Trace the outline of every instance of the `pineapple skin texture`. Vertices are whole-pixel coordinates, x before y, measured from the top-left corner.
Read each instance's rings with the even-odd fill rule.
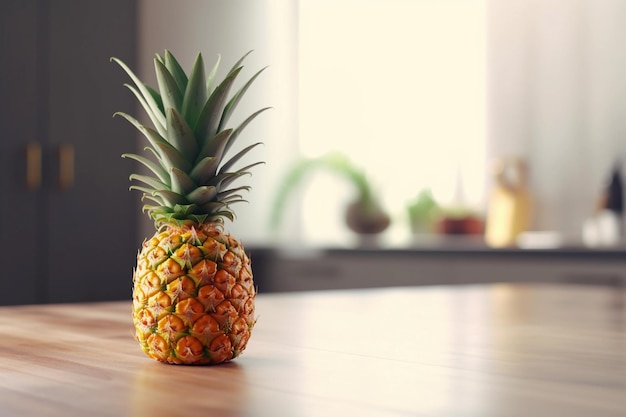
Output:
[[[255,323],[255,300],[256,294],[250,260],[240,242],[224,231],[221,224],[169,225],[144,242],[137,258],[137,266],[133,274],[133,318],[136,339],[145,353],[157,361],[173,364],[200,365],[218,364],[236,358],[245,349]]]

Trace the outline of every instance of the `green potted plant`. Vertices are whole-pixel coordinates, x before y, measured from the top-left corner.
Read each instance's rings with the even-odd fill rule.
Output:
[[[286,174],[279,188],[275,198],[271,215],[270,226],[274,229],[279,228],[288,199],[294,191],[308,175],[317,170],[326,170],[338,175],[354,186],[356,193],[355,198],[347,205],[344,215],[344,219],[348,228],[358,234],[374,235],[383,232],[390,224],[390,217],[382,207],[378,197],[363,170],[354,165],[346,156],[340,153],[333,152],[316,158],[301,158],[293,164]]]
[[[435,225],[437,218],[440,213],[441,209],[434,198],[430,189],[422,189],[413,200],[409,201],[406,207],[406,212],[408,216],[410,228],[413,235],[424,233],[433,233],[435,230]]]

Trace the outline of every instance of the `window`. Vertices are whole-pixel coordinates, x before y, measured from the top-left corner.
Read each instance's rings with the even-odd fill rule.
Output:
[[[440,203],[447,205],[457,203],[459,199],[475,208],[483,203],[485,182],[485,0],[302,0],[299,4],[299,145],[304,156],[315,157],[330,151],[344,152],[355,164],[362,166],[376,185],[393,219],[392,227],[387,236],[394,241],[408,238],[408,227],[404,214],[406,204],[423,188],[430,188]],[[338,214],[349,199],[349,188],[324,175],[318,175],[305,194],[302,213],[304,241],[308,243],[344,243],[350,236]]]

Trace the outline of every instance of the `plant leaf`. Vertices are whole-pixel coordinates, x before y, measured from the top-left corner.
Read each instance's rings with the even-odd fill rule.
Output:
[[[155,59],[156,59],[160,62],[164,64],[165,64],[165,60],[164,59],[160,54],[156,53],[155,55]]]
[[[233,212],[228,209],[227,210],[217,211],[213,213],[212,212],[211,218],[216,219],[224,218],[228,218],[231,222],[235,220],[235,216]]]
[[[198,205],[194,203],[190,204],[183,204],[185,205],[178,204],[173,207],[173,211],[177,213],[180,213],[186,216],[190,214],[192,214],[199,209]]]
[[[234,129],[232,134],[228,141],[224,150],[224,153],[227,153],[231,147],[235,142],[239,136],[248,125],[259,115],[265,111],[272,108],[270,107],[265,107],[255,112],[249,116],[235,129]]]
[[[225,188],[231,183],[243,175],[250,174],[249,172],[230,172],[222,174],[216,176],[210,181],[211,185],[215,185],[220,190]]]
[[[235,220],[235,216],[233,212],[231,211],[218,211],[220,212],[216,212],[215,215],[219,215],[219,216],[227,218],[231,221],[233,221]]]
[[[142,182],[145,184],[149,185],[151,187],[155,190],[166,188],[168,188],[168,186],[162,182],[155,178],[150,176],[137,174],[131,174],[129,178],[130,180],[134,180]]]
[[[219,159],[214,157],[204,157],[201,161],[197,163],[191,171],[189,176],[198,184],[204,184],[215,172],[219,163]]]
[[[120,112],[114,114],[114,116],[119,115],[123,117],[132,124],[146,137],[151,145],[156,147],[156,143],[164,143],[169,145],[166,139],[153,129],[140,123],[138,120],[126,113]]]
[[[113,57],[110,59],[115,62],[126,72],[135,84],[147,105],[155,115],[161,114],[163,116],[162,120],[161,125],[165,125],[164,115],[161,113],[158,105],[145,85],[134,73],[124,62],[117,58]]]
[[[203,186],[197,188],[188,194],[187,195],[188,200],[192,202],[201,206],[215,199],[217,192],[217,188],[213,186]]]
[[[242,56],[233,66],[229,72],[231,72],[238,68],[239,67],[241,67],[243,62],[247,56],[251,54],[253,51],[254,50],[250,50]]]
[[[204,141],[216,135],[223,111],[230,89],[241,69],[240,67],[228,74],[228,75],[214,90],[205,104],[199,116],[194,129],[195,136],[200,140]]]
[[[159,207],[161,207],[162,206],[156,205],[144,204],[142,207],[142,212],[147,212],[151,213],[153,212],[157,212]]]
[[[221,202],[217,201],[211,201],[201,205],[201,207],[203,211],[208,213],[212,213],[226,206],[226,203]]]
[[[167,124],[168,122],[167,137],[169,143],[173,146],[189,161],[194,160],[198,147],[193,132],[181,114],[176,109],[170,108],[167,114]]]
[[[134,86],[128,84],[124,84],[135,96],[144,109],[150,120],[156,129],[160,134],[165,135],[165,126],[164,128],[165,120],[163,114],[159,111],[155,113],[141,94]],[[115,114],[122,114],[122,112],[119,112]]]
[[[244,175],[251,175],[249,169],[254,167],[258,165],[264,164],[264,162],[256,162],[245,167],[235,172],[224,173],[216,176],[217,181],[218,181],[217,185],[220,190],[226,187],[235,180]]]
[[[205,88],[206,83],[204,69],[204,62],[201,54],[198,54],[191,71],[188,82],[184,91],[184,95],[182,107],[182,114],[189,125],[195,124],[207,100],[207,92]]]
[[[264,161],[260,161],[246,166],[236,171],[238,173],[250,173],[249,170],[254,167],[256,166],[265,164],[265,162]]]
[[[233,165],[237,162],[246,154],[251,150],[256,147],[262,144],[262,142],[258,142],[254,144],[247,147],[239,152],[225,163],[223,165],[219,170],[220,173],[228,171]]]
[[[155,59],[155,70],[160,93],[163,101],[163,106],[166,112],[169,108],[173,108],[177,110],[180,110],[182,106],[182,102],[183,98],[182,93],[173,77],[165,66],[160,61]]]
[[[171,190],[179,194],[184,195],[188,193],[197,188],[197,184],[184,172],[177,168],[173,167],[170,171],[171,185]]]
[[[181,92],[186,90],[188,81],[187,76],[185,72],[177,60],[174,56],[169,50],[165,50],[164,55],[164,60],[163,62],[166,67],[176,82]]]
[[[221,161],[223,156],[226,145],[229,140],[229,138],[232,133],[232,129],[228,129],[221,131],[216,135],[205,142],[201,150],[198,154],[198,161],[207,157],[214,157]],[[217,170],[216,167],[216,171],[211,174],[214,175]]]
[[[129,158],[139,162],[147,168],[157,176],[159,180],[165,184],[169,187],[169,183],[170,179],[165,170],[158,164],[142,156],[134,154],[123,154],[122,157],[125,158]]]
[[[234,194],[221,200],[223,202],[227,204],[231,204],[237,202],[244,202],[247,200],[243,200],[243,198],[242,196],[238,194]]]
[[[142,197],[142,201],[147,199],[148,200],[155,202],[160,207],[162,207],[164,203],[162,199],[157,196],[153,196],[150,194],[144,194]]]
[[[260,70],[249,79],[248,82],[237,91],[226,105],[223,112],[218,129],[222,130],[228,122],[232,114],[250,86],[256,79],[267,67],[267,66]]]
[[[211,95],[214,89],[215,79],[216,81],[216,75],[220,65],[221,59],[221,55],[218,54],[217,57],[216,61],[211,71],[210,72],[207,76],[206,86],[207,96]]]
[[[146,88],[151,95],[158,106],[161,114],[165,116],[165,112],[162,99],[160,95],[156,90],[151,87],[147,85],[145,85]]]
[[[223,191],[217,194],[217,199],[221,201],[222,201],[227,197],[230,195],[239,191],[250,191],[252,187],[248,186],[242,186],[224,191]]]
[[[173,168],[177,168],[184,172],[188,172],[191,167],[188,161],[184,157],[178,150],[168,143],[159,142],[155,144],[158,149],[158,152],[164,165],[168,171]]]
[[[185,198],[181,195],[170,190],[155,190],[150,193],[154,196],[158,196],[163,198],[165,205],[172,207],[177,204],[186,204],[187,202]]]
[[[166,205],[167,202],[160,196],[157,196],[153,194],[155,190],[146,187],[135,185],[129,186],[129,190],[135,190],[140,191],[143,193],[142,200],[147,198],[161,205]]]
[[[141,123],[131,116],[125,113],[117,113],[114,115],[121,115],[134,125],[137,129],[143,133],[153,147],[154,148],[144,148],[153,152],[164,168],[168,170],[174,166],[179,168],[185,171],[189,169],[189,164],[179,152],[157,132]]]

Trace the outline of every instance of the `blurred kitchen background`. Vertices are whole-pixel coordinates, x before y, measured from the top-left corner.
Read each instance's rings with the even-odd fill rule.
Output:
[[[169,48],[188,69],[199,50],[210,65],[220,53],[224,70],[250,49],[255,50],[246,60],[248,75],[269,64],[238,109],[239,119],[267,105],[274,107],[248,127],[241,144],[266,143],[247,158],[268,161],[255,169],[247,204],[237,206],[237,221],[227,226],[250,250],[260,291],[525,280],[608,284],[623,283],[624,255],[621,173],[626,142],[626,47],[626,2],[619,0],[178,0],[81,0],[1,0],[0,126],[2,130],[0,175],[0,304],[129,298],[135,256],[143,238],[153,233],[151,222],[140,211],[140,194],[127,191],[134,163],[119,156],[144,146],[141,138],[121,118],[110,118],[115,111],[141,114],[130,92],[122,86],[129,79],[109,58],[116,55],[135,69],[142,79],[154,82],[153,55]],[[355,186],[337,166],[311,171],[292,190],[279,194],[291,169],[301,161],[322,160],[331,154],[366,178],[389,222],[379,233],[359,233],[345,222],[346,206],[355,199]],[[283,204],[273,226],[271,220],[281,197]]]

